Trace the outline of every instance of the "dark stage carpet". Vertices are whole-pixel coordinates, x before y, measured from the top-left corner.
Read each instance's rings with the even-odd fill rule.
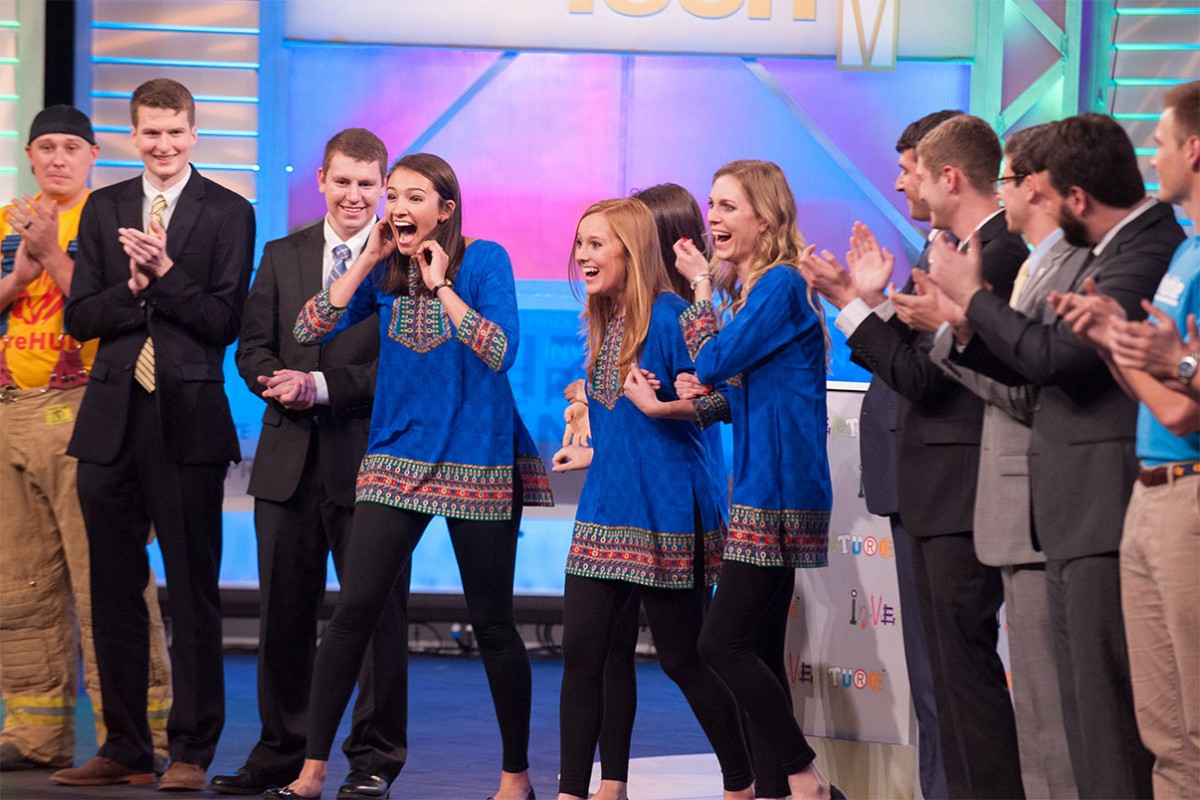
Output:
[[[410,692],[409,760],[393,788],[392,798],[483,800],[497,788],[500,760],[500,741],[482,664],[478,658],[414,656],[411,663]],[[655,662],[638,666],[639,704],[632,749],[633,757],[712,753],[708,744],[678,688],[667,679]],[[560,659],[533,661],[533,707],[530,751],[531,775],[539,798],[555,797],[558,760],[558,704],[562,667]],[[226,656],[227,722],[210,775],[237,770],[259,734],[255,687],[255,656],[232,653]],[[152,787],[64,787],[50,783],[48,771],[0,773],[0,798],[7,800],[133,798],[168,797]],[[79,765],[95,754],[96,745],[90,705],[81,699],[77,728],[80,733],[75,762]],[[343,754],[335,749],[324,796],[331,799],[348,768]],[[338,736],[338,748],[348,729],[348,714]],[[181,795],[225,796],[208,791]]]

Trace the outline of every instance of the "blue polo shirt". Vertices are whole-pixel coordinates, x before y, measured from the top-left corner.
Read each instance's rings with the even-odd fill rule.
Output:
[[[1181,242],[1155,294],[1154,304],[1172,318],[1180,332],[1186,337],[1186,319],[1189,313],[1200,317],[1200,235]],[[1158,421],[1144,404],[1139,404],[1139,410],[1136,445],[1137,456],[1149,467],[1177,461],[1200,460],[1200,432],[1184,436],[1175,436]]]

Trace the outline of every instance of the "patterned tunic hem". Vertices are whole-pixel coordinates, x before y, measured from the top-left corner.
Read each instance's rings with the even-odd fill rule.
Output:
[[[724,547],[724,559],[765,567],[812,568],[828,566],[828,535],[830,511],[775,509],[758,509],[734,504],[731,510],[729,528]]]
[[[534,454],[517,454],[515,464],[522,483],[523,506],[554,507],[554,501],[547,473],[539,455]]]
[[[296,321],[293,332],[297,342],[307,345],[318,342],[333,329],[346,311],[345,307],[336,307],[330,302],[330,290],[326,287],[317,295],[310,299],[302,309]]]
[[[484,466],[447,463],[431,463],[380,454],[369,454],[364,457],[357,479],[356,502],[372,502],[443,517],[489,521],[512,519],[513,494],[512,465]]]
[[[673,589],[689,589],[694,587],[693,551],[696,533],[662,533],[635,527],[602,525],[577,520],[565,571],[576,576],[605,580],[616,580],[651,587]],[[705,583],[710,586],[716,583],[722,552],[722,530],[705,531]]]

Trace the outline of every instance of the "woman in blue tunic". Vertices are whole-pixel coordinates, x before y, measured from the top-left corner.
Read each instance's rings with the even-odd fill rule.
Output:
[[[739,724],[739,712],[728,689],[702,662],[695,647],[702,622],[705,587],[714,580],[721,550],[722,516],[709,474],[700,424],[713,422],[722,412],[723,401],[709,397],[681,402],[667,386],[655,392],[642,371],[668,376],[692,368],[677,321],[687,302],[670,291],[653,218],[647,206],[634,198],[600,202],[586,211],[577,229],[572,266],[581,275],[586,289],[587,393],[593,443],[592,460],[579,502],[564,591],[563,674],[560,721],[561,751],[560,798],[586,798],[604,707],[604,670],[618,616],[635,587],[639,588],[664,671],[679,685],[713,746],[722,767],[725,798],[752,798],[752,775]]]
[[[603,721],[598,742],[602,781],[592,800],[626,800],[631,739],[637,704],[636,649],[640,633],[641,595],[634,587],[616,623],[604,675],[605,696]],[[647,204],[654,217],[664,264],[674,264],[673,243],[683,237],[702,244],[707,239],[704,218],[691,192],[675,183],[664,183],[636,192],[631,196]],[[710,425],[703,430],[709,463],[709,471],[723,510],[729,488],[719,425]],[[671,290],[691,304],[693,296],[691,285],[677,270],[667,269]],[[568,387],[564,394],[568,402],[584,404],[572,410],[586,419],[586,393],[582,379]]]
[[[796,722],[783,659],[787,614],[794,587],[794,569],[827,566],[827,537],[832,495],[826,445],[825,371],[828,343],[820,305],[796,268],[804,243],[797,225],[795,199],[781,170],[774,163],[737,160],[716,171],[708,216],[716,271],[690,241],[675,242],[676,268],[695,285],[695,301],[679,319],[697,372],[676,383],[686,396],[698,381],[704,384],[727,383],[734,438],[732,504],[719,584],[699,644],[702,655],[734,693],[750,721],[760,797],[830,798],[831,785],[815,766],[813,754]],[[714,279],[731,300],[731,318],[722,328],[711,299]],[[766,785],[774,782],[765,764],[775,763],[787,777],[786,785]]]
[[[504,743],[498,799],[532,797],[527,768],[531,688],[529,660],[513,619],[512,596],[516,544],[523,505],[551,505],[548,482],[533,442],[517,413],[507,375],[517,351],[518,319],[512,268],[505,250],[494,242],[465,240],[461,233],[461,197],[455,172],[439,156],[417,154],[403,157],[389,170],[384,219],[376,224],[360,257],[328,288],[309,301],[296,322],[296,336],[301,343],[315,344],[378,312],[381,345],[369,443],[357,480],[356,509],[338,605],[316,655],[305,760],[300,776],[286,789],[274,790],[276,797],[318,797],[336,728],[353,689],[368,640],[396,578],[434,515],[446,518]],[[369,786],[371,776],[355,776],[360,785],[344,785],[342,796],[385,796],[389,785]]]

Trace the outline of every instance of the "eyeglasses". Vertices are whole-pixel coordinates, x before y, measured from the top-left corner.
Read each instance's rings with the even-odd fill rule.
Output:
[[[1015,183],[1018,183],[1026,177],[1028,177],[1028,174],[1015,174],[1011,176],[1007,176],[996,179],[993,184],[993,189],[995,193],[1000,192],[1006,182],[1011,181]]]

